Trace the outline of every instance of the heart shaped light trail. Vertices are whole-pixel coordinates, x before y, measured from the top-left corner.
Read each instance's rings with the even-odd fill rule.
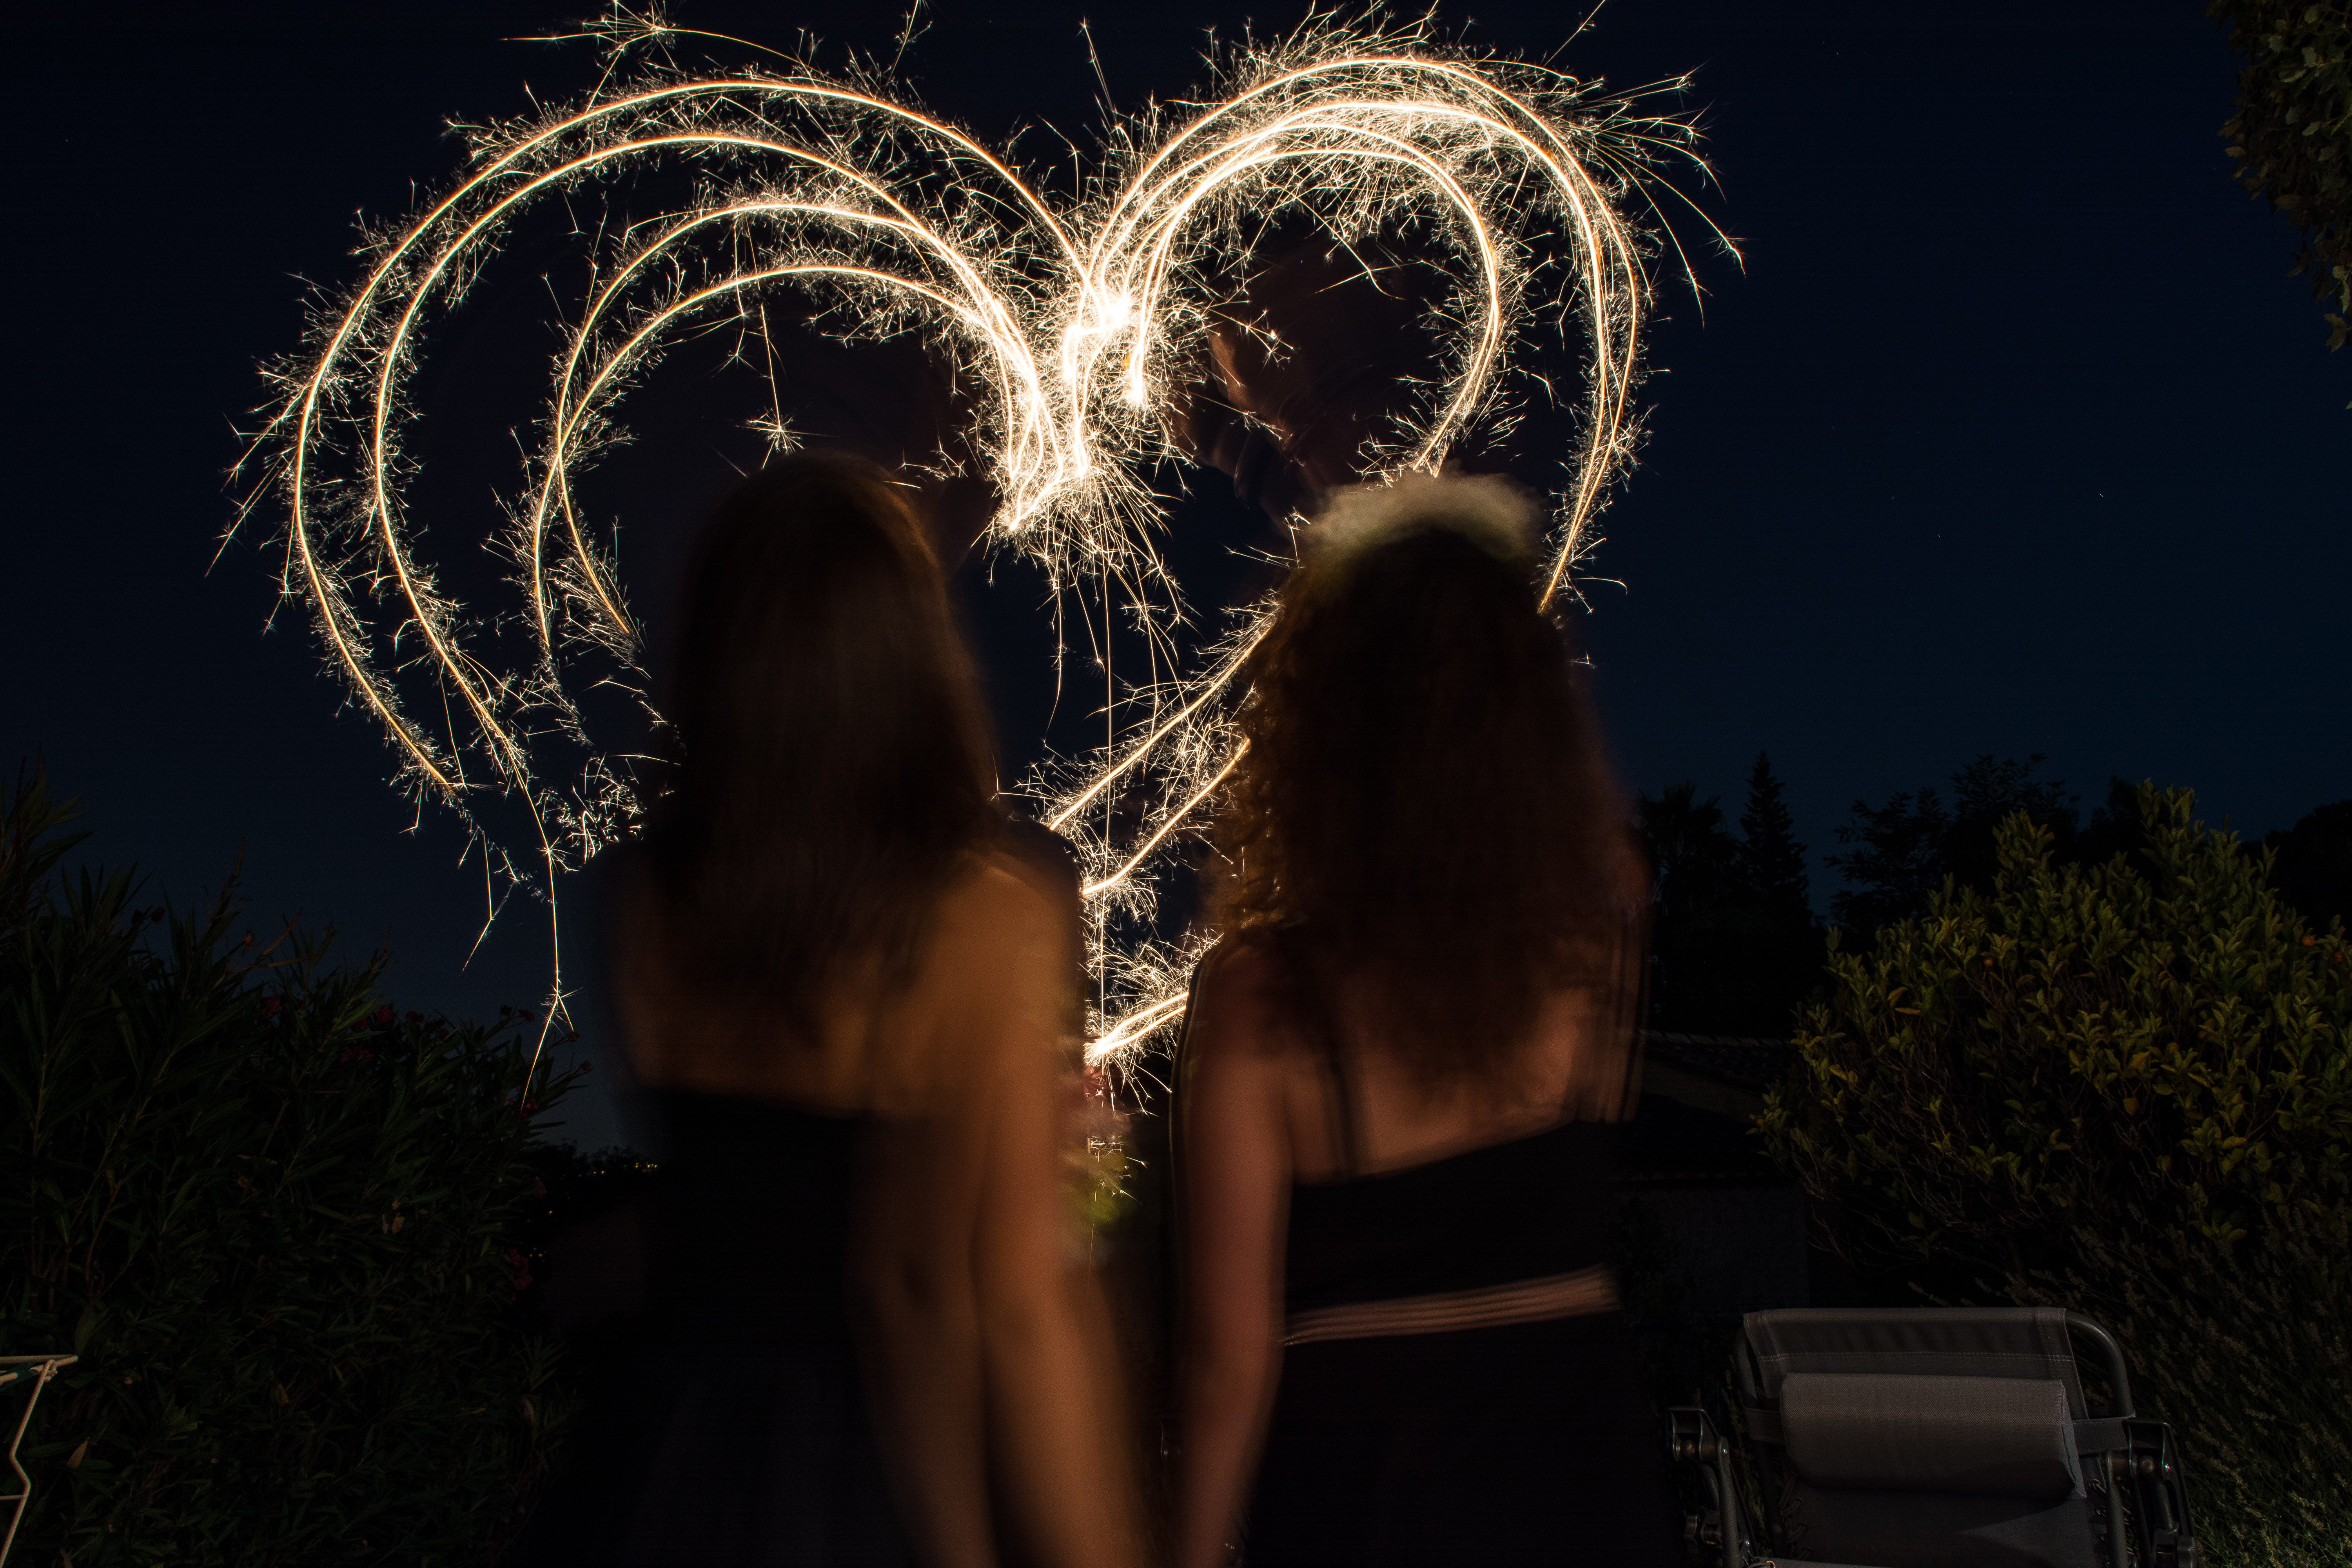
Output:
[[[1083,197],[1058,202],[974,138],[897,100],[878,75],[828,76],[806,68],[696,76],[659,58],[678,31],[615,10],[598,27],[614,68],[585,102],[473,132],[468,173],[367,249],[365,279],[316,313],[309,352],[272,371],[278,395],[248,459],[264,476],[248,503],[283,506],[284,593],[310,608],[331,663],[390,736],[406,788],[456,808],[490,868],[544,894],[555,967],[551,1022],[564,994],[554,896],[562,875],[632,830],[637,805],[574,699],[584,679],[644,689],[642,644],[610,537],[598,537],[574,495],[574,476],[620,435],[619,402],[681,338],[756,318],[780,292],[819,305],[818,328],[849,339],[915,333],[950,363],[977,411],[971,444],[999,501],[988,531],[994,547],[1034,558],[1057,594],[1139,627],[1150,648],[1143,679],[1108,679],[1105,743],[1027,781],[1045,819],[1079,847],[1099,971],[1090,1060],[1131,1055],[1178,1016],[1190,950],[1110,937],[1114,911],[1140,930],[1180,832],[1234,765],[1228,690],[1263,612],[1202,654],[1179,646],[1187,606],[1155,548],[1160,511],[1137,468],[1177,455],[1174,391],[1197,375],[1216,291],[1269,216],[1304,216],[1339,246],[1415,219],[1453,256],[1453,293],[1436,323],[1445,372],[1374,447],[1378,473],[1434,468],[1479,421],[1500,411],[1514,339],[1535,321],[1578,322],[1584,342],[1580,433],[1548,562],[1547,598],[1567,586],[1607,487],[1627,459],[1647,284],[1644,241],[1622,209],[1663,189],[1661,161],[1691,155],[1692,128],[1544,68],[1443,48],[1425,28],[1369,32],[1318,17],[1280,43],[1235,50],[1221,63],[1221,99],[1121,121]],[[532,208],[563,203],[595,250],[584,306],[562,328],[551,393],[504,538],[517,605],[470,607],[438,589],[404,497],[414,472],[402,449],[425,328],[451,310]],[[693,198],[603,238],[598,205],[628,173],[669,163],[693,172]],[[528,626],[532,668],[501,671],[476,654],[500,612]],[[487,793],[521,802],[536,842],[499,844],[471,806]],[[564,777],[542,777],[533,754],[558,746],[578,760]],[[402,698],[423,679],[438,693],[436,726]],[[1113,795],[1153,803],[1124,828],[1105,806]]]

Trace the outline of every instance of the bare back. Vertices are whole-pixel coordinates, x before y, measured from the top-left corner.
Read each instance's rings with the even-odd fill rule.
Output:
[[[615,997],[631,1068],[641,1083],[835,1110],[919,1119],[951,1108],[1002,1068],[1005,1049],[1055,1049],[1073,1040],[1076,1023],[1068,970],[1075,935],[1070,918],[1011,860],[978,855],[937,902],[912,974],[894,984],[877,954],[854,960],[820,1000],[814,1039],[793,1028],[776,1012],[710,994],[683,976],[668,952],[658,903],[640,874],[625,889],[615,952]]]
[[[1316,1181],[1405,1168],[1541,1131],[1574,1114],[1610,1120],[1623,1096],[1605,1091],[1622,1047],[1610,1033],[1622,1024],[1592,988],[1561,989],[1547,997],[1529,1037],[1504,1060],[1508,1076],[1499,1080],[1428,1081],[1385,1043],[1376,996],[1360,981],[1342,974],[1307,1005],[1293,1005],[1288,990],[1296,982],[1287,963],[1263,942],[1241,942],[1220,952],[1202,978],[1201,1012],[1214,1024],[1214,1050],[1241,1050],[1269,1058],[1264,1082],[1276,1099],[1294,1180]]]
[[[895,1464],[899,1504],[924,1562],[975,1568],[993,1561],[1000,1531],[1048,1568],[1132,1562],[1136,1535],[1131,1479],[1118,1462],[1115,1385],[1082,1280],[1069,1274],[1068,1211],[1060,1193],[1059,1124],[1077,1024],[1076,910],[1014,858],[977,854],[935,905],[912,975],[893,984],[878,959],[848,965],[822,999],[814,1038],[792,1029],[775,1013],[700,992],[666,954],[657,903],[642,881],[625,890],[617,931],[614,995],[632,1066],[644,1084],[861,1115],[866,1119],[851,1275],[881,1429]]]

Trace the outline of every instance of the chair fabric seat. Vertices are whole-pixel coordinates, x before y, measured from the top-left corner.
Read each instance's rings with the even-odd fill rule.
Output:
[[[2065,1386],[2051,1379],[1797,1372],[1784,1376],[1780,1414],[1788,1458],[1802,1481],[1822,1488],[2001,1496],[2049,1501],[2082,1493]]]
[[[1832,1489],[1791,1481],[1775,1500],[1791,1550],[1807,1553],[1803,1561],[1869,1565],[1873,1568],[2101,1568],[2086,1500],[2064,1497],[2053,1501],[1990,1495]]]
[[[1737,1365],[1772,1542],[1784,1565],[1870,1564],[1876,1568],[2100,1568],[2094,1500],[2083,1494],[2082,1436],[2094,1435],[2062,1309],[1796,1309],[1748,1314]]]

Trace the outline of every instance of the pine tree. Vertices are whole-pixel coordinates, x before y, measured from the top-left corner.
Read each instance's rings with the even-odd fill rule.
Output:
[[[1794,1005],[1820,973],[1822,941],[1808,900],[1804,847],[1797,841],[1780,783],[1759,755],[1740,821],[1747,842],[1733,836],[1715,797],[1698,798],[1694,784],[1680,784],[1638,801],[1639,818],[1657,875],[1653,930],[1652,1024],[1661,1029],[1728,1035],[1780,1035],[1786,1031]]]
[[[1658,796],[1638,795],[1635,811],[1654,872],[1650,1001],[1656,1027],[1719,1031],[1727,961],[1738,952],[1736,935],[1741,912],[1742,872],[1738,842],[1726,828],[1724,814],[1716,797],[1697,798],[1694,782],[1667,786]]]
[[[1895,793],[1880,807],[1855,801],[1849,822],[1835,830],[1840,842],[1855,847],[1829,858],[1848,885],[1832,898],[1832,920],[1849,930],[1865,933],[1920,913],[1948,876],[1967,886],[1990,889],[1998,865],[1993,843],[2000,824],[2021,810],[2053,835],[2055,855],[2062,863],[2074,859],[2079,816],[2062,782],[2035,776],[2045,757],[2036,752],[2021,762],[1982,754],[1953,773],[1954,807],[1948,811],[1934,788]]]
[[[1740,853],[1749,882],[1774,915],[1796,917],[1808,926],[1811,921],[1804,845],[1795,839],[1793,816],[1785,804],[1782,784],[1772,772],[1767,752],[1759,752],[1748,780],[1747,804],[1739,820],[1745,841]]]
[[[1832,895],[1832,918],[1837,924],[1858,933],[1867,933],[1921,912],[1945,874],[1945,852],[1952,821],[1933,787],[1892,794],[1883,806],[1873,807],[1861,799],[1853,804],[1850,822],[1835,829],[1840,842],[1855,847],[1829,858],[1849,885]]]

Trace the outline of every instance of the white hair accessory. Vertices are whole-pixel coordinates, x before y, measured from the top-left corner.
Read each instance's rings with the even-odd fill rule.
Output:
[[[1493,475],[1441,477],[1409,471],[1389,482],[1351,486],[1335,491],[1306,531],[1302,545],[1307,556],[1321,562],[1349,555],[1415,530],[1442,529],[1456,532],[1513,566],[1532,567],[1538,528],[1538,504],[1520,487],[1506,477]]]

